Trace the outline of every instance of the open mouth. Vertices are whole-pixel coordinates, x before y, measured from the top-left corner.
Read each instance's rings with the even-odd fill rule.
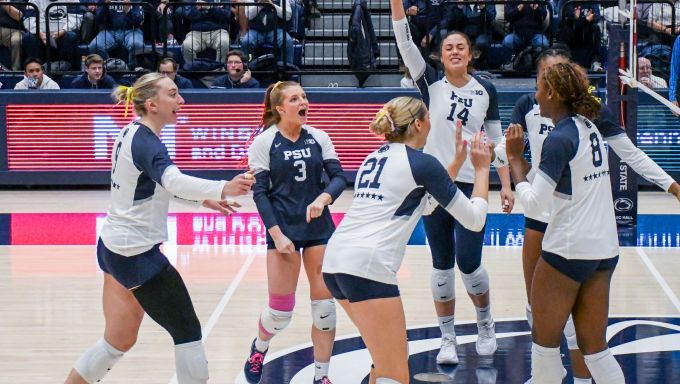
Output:
[[[306,117],[307,115],[308,110],[307,108],[303,108],[299,110],[298,115],[301,117]]]
[[[177,114],[181,109],[182,108],[177,108],[173,110],[173,114]]]

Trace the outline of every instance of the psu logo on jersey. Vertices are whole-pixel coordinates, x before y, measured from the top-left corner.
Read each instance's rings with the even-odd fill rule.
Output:
[[[541,134],[541,135],[545,133],[546,134],[550,132],[554,129],[554,127],[549,125],[545,124],[542,123],[540,126],[539,134]]]
[[[383,145],[383,146],[379,148],[378,153],[382,153],[385,152],[390,149],[390,146],[387,144]]]
[[[289,151],[284,151],[284,160],[287,160],[291,158],[295,159],[310,158],[311,156],[311,152],[310,148],[304,148],[306,149]]]
[[[627,198],[617,198],[614,202],[614,206],[616,211],[619,212],[623,212],[632,210],[634,204],[632,200]]]

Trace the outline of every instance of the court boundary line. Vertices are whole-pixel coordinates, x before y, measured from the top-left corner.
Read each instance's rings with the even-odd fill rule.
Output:
[[[666,281],[650,260],[644,249],[640,247],[636,247],[636,251],[638,255],[642,261],[647,267],[650,272],[654,277],[657,281],[660,286],[675,307],[678,312],[680,312],[680,301]]]
[[[224,310],[252,264],[256,256],[254,252],[251,252],[221,298],[202,330],[202,341],[204,345],[217,322],[221,316]],[[176,373],[174,373],[168,384],[178,384]]]

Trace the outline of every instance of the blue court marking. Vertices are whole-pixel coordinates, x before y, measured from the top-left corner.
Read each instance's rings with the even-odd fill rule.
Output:
[[[495,323],[499,349],[493,357],[479,357],[475,350],[474,340],[476,333],[476,324],[461,324],[456,326],[459,343],[458,349],[460,364],[451,366],[437,366],[436,361],[439,345],[440,330],[435,325],[407,330],[410,347],[409,369],[412,376],[419,373],[438,372],[450,376],[448,383],[481,383],[485,384],[508,383],[522,383],[529,378],[531,369],[531,340],[526,320],[500,320]],[[608,336],[610,348],[624,371],[627,383],[680,383],[680,318],[621,317],[609,319]],[[370,361],[360,337],[349,337],[335,342],[331,364],[330,379],[338,382],[366,382]],[[307,344],[274,358],[264,365],[263,383],[284,383],[297,384],[311,381],[313,358],[312,348]],[[561,345],[564,355],[563,362],[568,372],[566,382],[573,382],[570,363],[565,342]],[[414,378],[411,383],[422,383]],[[242,382],[237,378],[236,383]]]

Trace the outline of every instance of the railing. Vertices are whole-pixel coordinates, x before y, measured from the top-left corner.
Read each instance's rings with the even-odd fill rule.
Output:
[[[131,1],[127,2],[107,0],[106,4],[94,1],[77,3],[67,2],[52,2],[46,7],[44,17],[47,39],[51,38],[50,24],[55,23],[50,19],[51,11],[57,7],[67,11],[66,29],[69,28],[69,16],[75,13],[68,13],[68,8],[82,8],[83,16],[89,12],[94,13],[94,24],[102,20],[109,15],[100,15],[100,12],[105,12],[114,7],[120,7],[125,13],[136,11],[135,7],[140,7],[141,17],[140,23],[131,30],[125,30],[122,36],[115,31],[111,33],[104,33],[105,30],[102,25],[92,41],[88,43],[88,50],[82,53],[86,55],[94,49],[102,54],[104,58],[108,58],[108,51],[118,48],[128,50],[128,57],[126,63],[130,70],[120,72],[135,73],[137,55],[151,52],[150,65],[157,66],[156,44],[152,42],[148,48],[144,36],[145,13],[152,16],[156,11],[148,1]],[[156,26],[156,21],[154,17],[150,17],[147,24],[150,28],[150,37],[155,36]],[[52,50],[47,47],[46,54],[48,64],[47,71],[52,72]],[[74,67],[78,58],[71,57],[71,63]],[[71,68],[72,71],[78,71],[82,68]],[[62,27],[58,21],[55,26]],[[112,46],[110,38],[115,39]],[[77,55],[77,51],[70,54],[73,55]],[[67,30],[64,36],[71,32]],[[127,38],[132,34],[132,40]],[[139,43],[140,33],[142,41]],[[90,9],[93,5],[96,9]],[[65,28],[59,28],[60,32]]]

